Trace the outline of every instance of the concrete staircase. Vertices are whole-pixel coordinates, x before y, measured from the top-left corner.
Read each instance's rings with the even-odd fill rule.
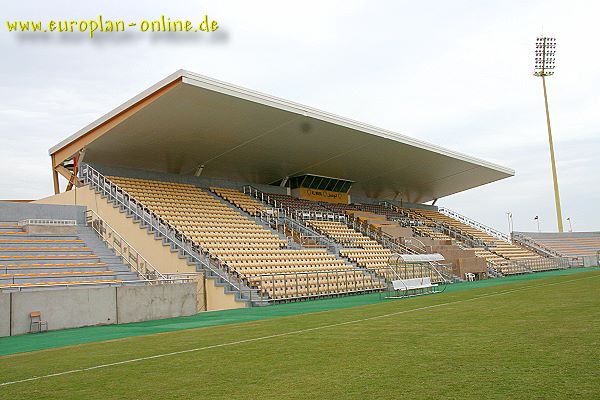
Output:
[[[128,266],[98,239],[90,228],[78,226],[76,234],[29,234],[15,222],[5,221],[0,223],[0,290],[23,290],[57,288],[66,285],[105,285],[125,281],[135,281],[140,279],[138,275],[130,270]]]

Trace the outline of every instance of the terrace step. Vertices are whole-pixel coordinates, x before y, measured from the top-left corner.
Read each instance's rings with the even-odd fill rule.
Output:
[[[83,240],[59,240],[37,239],[0,239],[0,247],[6,248],[11,247],[35,246],[62,247],[72,247],[85,246]]]

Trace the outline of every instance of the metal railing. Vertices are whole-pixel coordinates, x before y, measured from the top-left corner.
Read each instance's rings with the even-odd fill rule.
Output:
[[[502,269],[508,269],[507,274],[515,273],[515,269],[519,273],[530,273],[544,271],[548,270],[565,269],[577,266],[573,259],[562,257],[554,257],[552,258],[537,258],[517,260],[509,260],[506,266],[499,267]]]
[[[502,277],[503,275],[499,265],[492,261],[484,258],[486,262],[486,264],[488,276],[495,277]]]
[[[272,197],[268,194],[250,185],[244,185],[242,189],[243,193],[259,200],[268,205],[272,205],[276,208],[279,208],[276,199]]]
[[[579,266],[578,260],[564,257],[555,257],[553,258],[537,258],[517,260],[507,260],[506,264],[494,264],[493,270],[498,273],[499,276],[532,273],[544,271],[569,268]]]
[[[275,231],[280,232],[286,235],[290,243],[295,241],[303,246],[307,241],[315,242],[317,246],[329,248],[332,252],[337,253],[339,247],[334,241],[323,235],[306,225],[306,221],[311,219],[302,218],[301,215],[315,215],[313,214],[304,214],[301,212],[289,212],[282,208],[277,208],[273,205],[266,204],[273,208],[263,209],[255,208],[256,214],[252,217],[266,224]],[[267,195],[253,187],[248,185],[244,187],[245,189],[245,194],[252,196],[261,201]],[[333,215],[336,213],[329,213]]]
[[[419,239],[415,237],[409,237],[404,239],[404,243],[407,248],[412,251],[416,254],[423,254],[427,253],[427,250],[425,244]]]
[[[361,224],[356,217],[348,221],[347,226],[356,231],[380,243],[384,247],[402,254],[420,254],[425,253],[425,247],[422,242],[418,241],[424,246],[420,249],[411,243],[407,245],[405,240],[404,244],[390,235],[370,228],[369,224]]]
[[[85,210],[86,223],[110,249],[114,250],[116,254],[140,276],[147,282],[158,282],[165,281],[168,279],[159,271],[116,231],[97,214],[92,210]]]
[[[315,219],[322,220],[341,221],[346,218],[344,214],[341,214],[331,210],[323,210],[305,209],[294,207],[286,207],[271,194],[262,191],[250,185],[246,185],[242,189],[243,193],[260,201],[269,206],[273,207],[291,218],[299,220]],[[322,208],[324,208],[324,204],[318,203]]]
[[[479,239],[477,239],[471,235],[449,225],[435,221],[434,222],[434,230],[442,233],[451,238],[457,239],[459,241],[463,243],[468,247],[474,248],[475,247],[486,247],[490,245]]]
[[[82,163],[79,168],[80,178],[84,184],[88,184],[102,195],[106,197],[122,210],[126,212],[163,239],[173,248],[200,265],[208,272],[228,285],[230,289],[238,292],[242,297],[249,292],[238,283],[216,263],[216,259],[211,258],[208,252],[185,235],[169,224],[147,207],[139,202],[132,196],[92,167]]]
[[[385,278],[362,270],[354,269],[319,271],[302,272],[270,273],[250,276],[246,278],[249,285],[260,289],[263,294],[271,298],[267,301],[274,302],[284,300],[321,297],[378,291],[385,289],[387,285]]]
[[[519,244],[534,251],[547,257],[563,257],[563,255],[554,250],[547,247],[537,242],[533,239],[525,236],[517,232],[512,232],[512,239]]]
[[[8,292],[13,291],[22,291],[39,289],[58,288],[84,288],[92,286],[105,287],[110,287],[130,285],[165,284],[163,283],[185,283],[193,281],[184,277],[178,277],[180,278],[147,280],[132,280],[122,281],[118,280],[112,281],[93,281],[89,282],[83,281],[79,282],[59,283],[26,284],[20,285],[9,284],[4,286],[0,283],[0,291],[4,291]]]
[[[328,248],[331,252],[338,253],[340,246],[332,239],[322,234],[316,230],[306,224],[306,220],[296,220],[286,215],[282,216],[282,222],[284,226],[288,227],[292,232],[297,232],[300,236],[300,238],[309,238],[317,244],[324,247]]]
[[[25,219],[18,222],[18,226],[23,227],[21,226],[31,225],[54,226],[77,226],[77,220],[71,220],[49,219]]]
[[[511,238],[506,234],[472,219],[454,211],[444,207],[439,207],[438,212],[465,224],[484,232],[491,236],[495,237],[508,243],[511,243]]]
[[[293,215],[294,219],[299,220],[309,220],[330,221],[346,223],[346,219],[346,215],[338,213],[331,211],[326,212],[324,211],[319,211],[304,209],[295,209],[290,211],[288,214]]]

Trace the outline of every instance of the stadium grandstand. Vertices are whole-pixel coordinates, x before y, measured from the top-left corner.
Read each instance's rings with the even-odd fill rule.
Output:
[[[600,232],[578,232],[552,233],[530,232],[512,232],[513,241],[538,252],[553,257],[558,257],[569,258],[577,260],[586,266],[597,265],[600,255]]]
[[[0,291],[25,294],[50,290],[80,288],[106,290],[107,296],[117,297],[114,316],[95,315],[84,321],[65,323],[61,327],[137,321],[192,314],[201,311],[261,306],[282,302],[376,292],[396,297],[435,292],[442,286],[465,280],[479,280],[587,265],[590,257],[598,257],[600,238],[597,234],[539,235],[517,232],[513,237],[436,204],[439,198],[514,176],[513,170],[395,133],[186,71],[181,69],[50,149],[55,195],[29,203],[0,204],[3,215],[0,227]],[[59,176],[67,182],[61,193]],[[22,327],[33,321],[21,318]]]

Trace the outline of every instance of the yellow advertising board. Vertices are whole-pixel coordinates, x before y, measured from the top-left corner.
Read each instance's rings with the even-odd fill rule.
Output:
[[[299,188],[294,190],[297,194],[298,198],[307,200],[327,202],[341,204],[348,204],[349,200],[347,193],[342,193],[324,190],[313,189],[305,188]]]

